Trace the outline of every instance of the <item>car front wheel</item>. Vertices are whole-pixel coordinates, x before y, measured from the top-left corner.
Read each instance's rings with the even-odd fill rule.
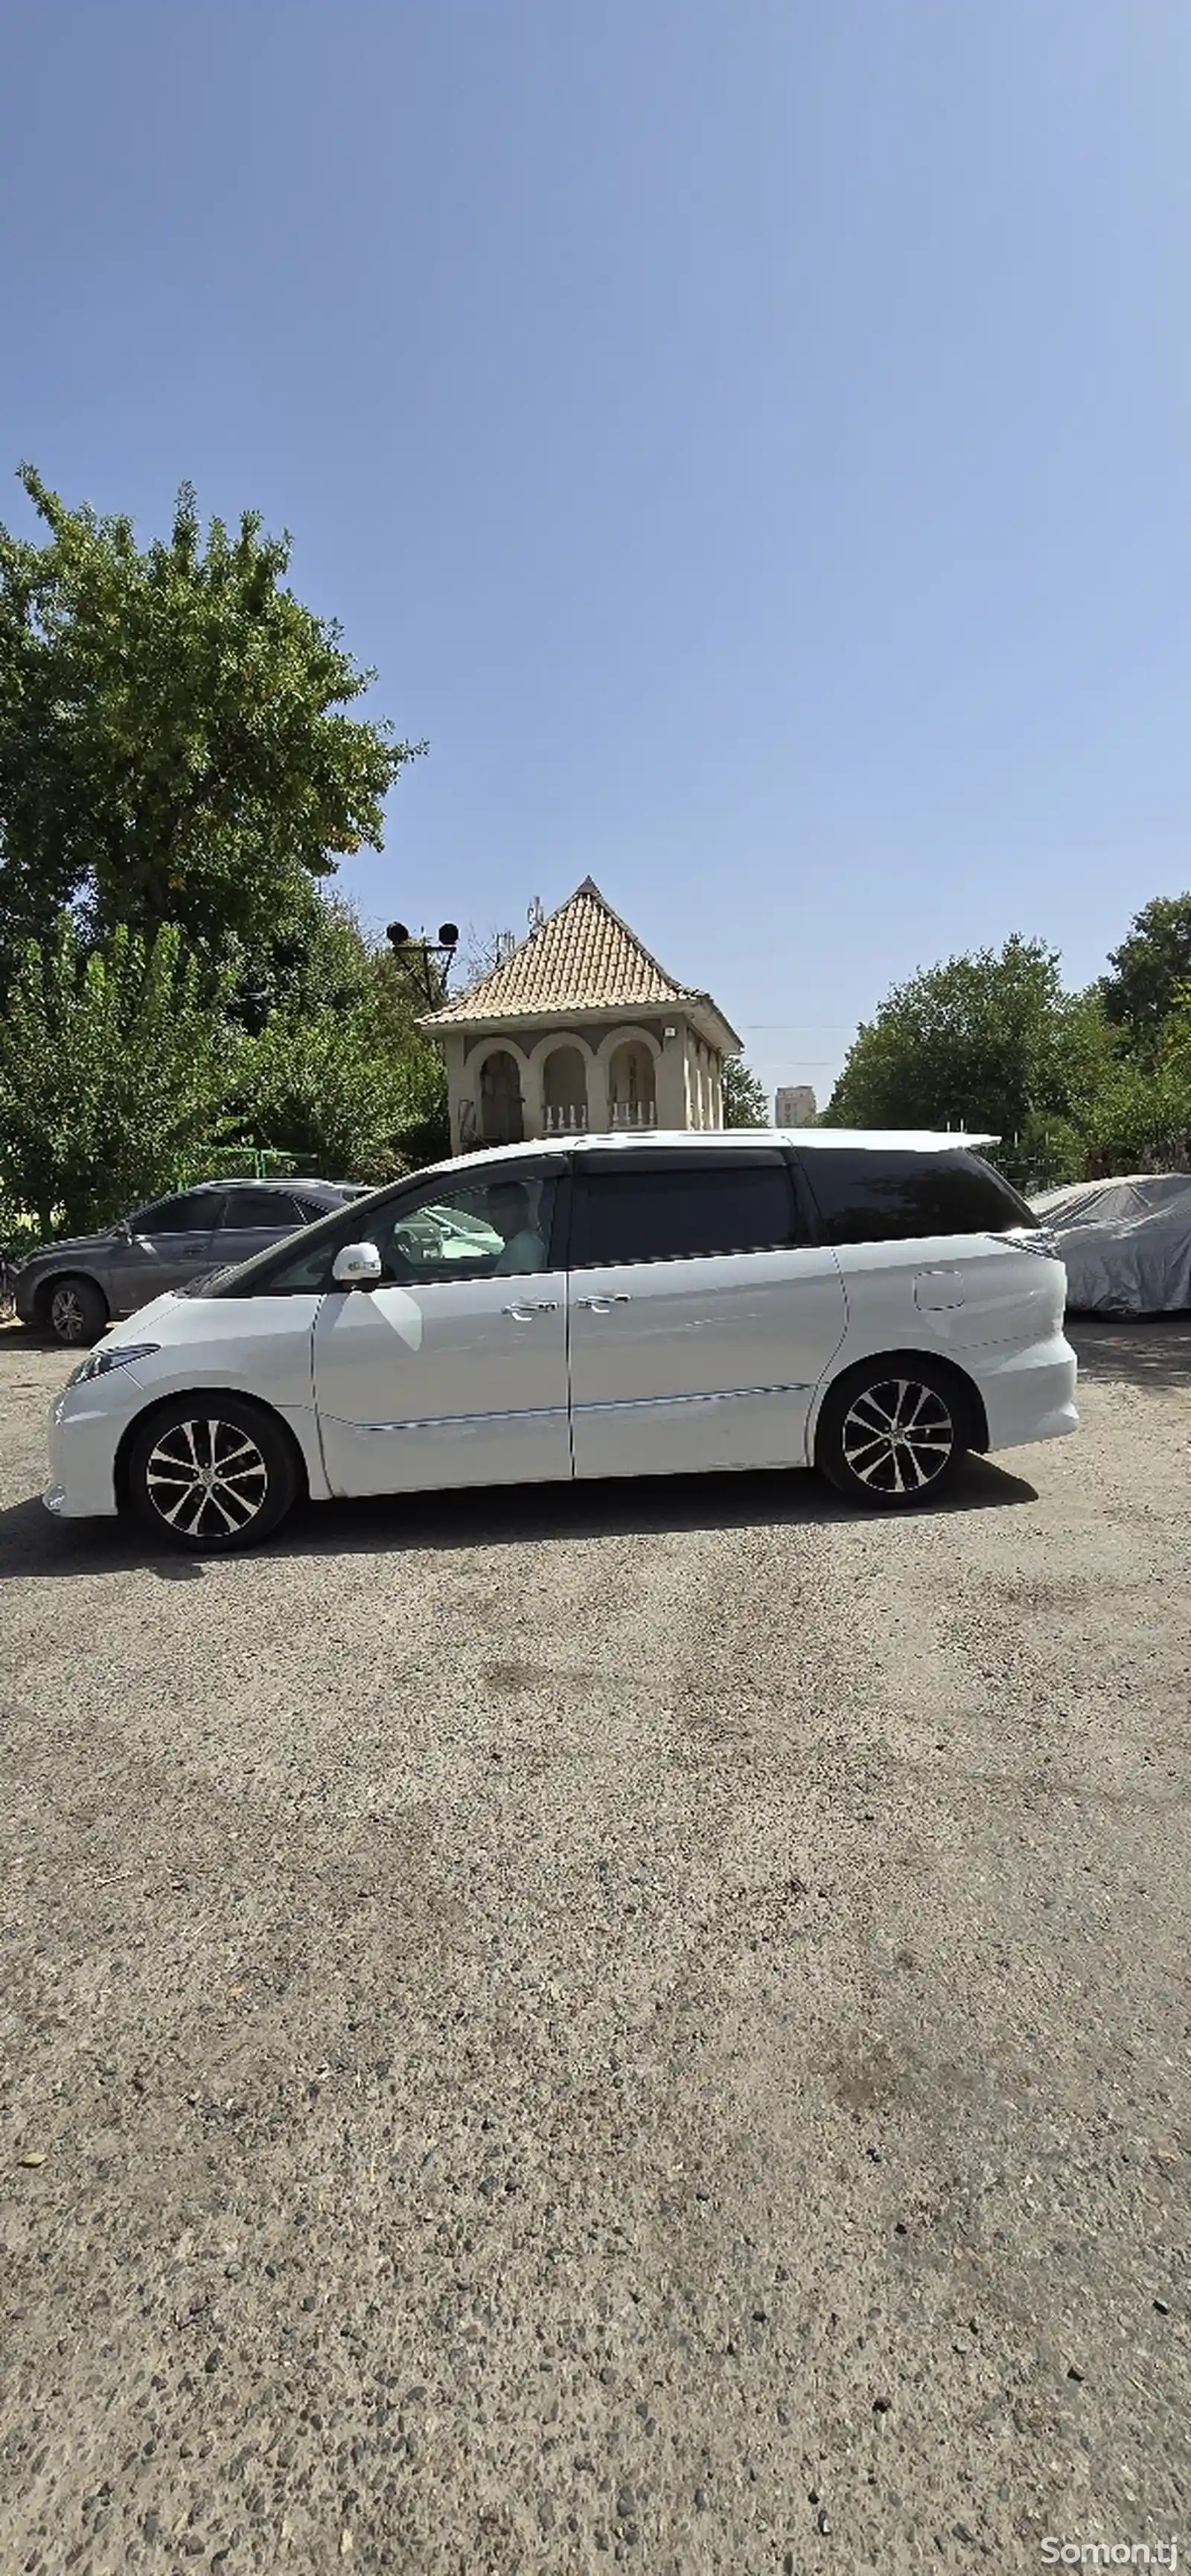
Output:
[[[136,1438],[129,1465],[129,1496],[139,1519],[156,1537],[193,1552],[228,1552],[255,1544],[277,1529],[295,1502],[300,1479],[285,1431],[265,1410],[243,1399],[216,1396],[184,1398],[156,1412]]]
[[[955,1481],[969,1444],[969,1430],[961,1397],[946,1374],[929,1363],[907,1360],[872,1362],[866,1369],[853,1371],[825,1399],[816,1444],[816,1463],[843,1495],[866,1508],[893,1510],[910,1508],[933,1501]]]

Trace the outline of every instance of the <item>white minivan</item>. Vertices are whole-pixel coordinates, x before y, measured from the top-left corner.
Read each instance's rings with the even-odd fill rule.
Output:
[[[156,1301],[110,1331],[75,1372],[52,1409],[49,1510],[68,1517],[134,1512],[158,1536],[195,1551],[242,1548],[276,1529],[300,1495],[319,1500],[469,1486],[732,1469],[817,1467],[856,1504],[898,1509],[930,1502],[955,1478],[965,1454],[1042,1441],[1075,1430],[1075,1359],[1063,1333],[1065,1270],[1030,1210],[976,1149],[994,1138],[823,1130],[597,1135],[496,1149],[443,1164],[356,1201],[263,1254]]]

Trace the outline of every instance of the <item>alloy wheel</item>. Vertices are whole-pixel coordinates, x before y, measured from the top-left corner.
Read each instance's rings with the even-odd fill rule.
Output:
[[[213,1540],[243,1533],[261,1512],[269,1492],[269,1470],[260,1446],[239,1424],[209,1416],[172,1423],[150,1451],[144,1470],[146,1495],[160,1517],[182,1537]]]
[[[78,1291],[70,1285],[64,1285],[55,1291],[51,1299],[50,1316],[55,1335],[64,1343],[75,1344],[87,1339],[88,1323]]]
[[[911,1379],[893,1378],[869,1387],[856,1397],[844,1419],[841,1436],[844,1458],[853,1475],[875,1493],[900,1496],[922,1492],[942,1474],[954,1453],[957,1435],[950,1408],[936,1388]]]

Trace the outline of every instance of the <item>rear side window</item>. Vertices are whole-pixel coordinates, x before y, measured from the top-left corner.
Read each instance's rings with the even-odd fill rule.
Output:
[[[802,1164],[820,1214],[824,1241],[836,1246],[993,1231],[1037,1224],[1036,1217],[1005,1180],[971,1151],[923,1152],[840,1148],[807,1151]]]
[[[308,1222],[306,1212],[298,1202],[281,1191],[248,1189],[228,1191],[221,1223],[222,1229],[237,1231],[250,1230],[279,1232],[296,1229]]]
[[[684,1157],[664,1166],[655,1155],[641,1165],[591,1167],[585,1158],[576,1179],[576,1200],[571,1267],[583,1268],[678,1260],[790,1246],[797,1238],[793,1184],[782,1155],[725,1158],[717,1165]]]

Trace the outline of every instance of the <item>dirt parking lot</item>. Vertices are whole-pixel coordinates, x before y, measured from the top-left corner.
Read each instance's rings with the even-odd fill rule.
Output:
[[[1186,2539],[1188,2470],[1188,1746],[1191,1621],[1191,1323],[1084,1330],[1081,1438],[974,1467],[955,1503],[907,1523],[851,1517],[809,1478],[746,1477],[323,1509],[258,1557],[203,1564],[152,1556],[117,1526],[54,1526],[40,1509],[42,1415],[64,1359],[0,1334],[0,1689],[4,1715],[3,2576],[167,2568],[426,2571],[791,2571],[1045,2566],[1042,2542]]]

